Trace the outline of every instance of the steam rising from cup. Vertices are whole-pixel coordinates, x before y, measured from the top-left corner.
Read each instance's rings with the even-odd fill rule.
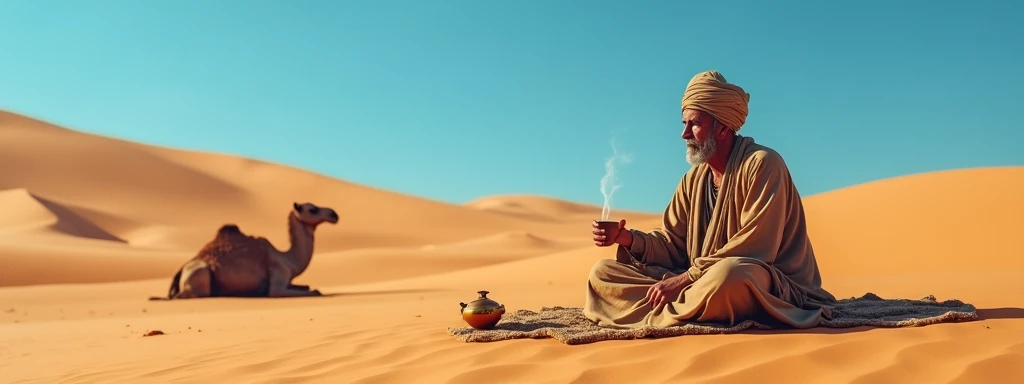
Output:
[[[605,175],[602,177],[600,185],[601,192],[604,198],[604,202],[601,216],[601,220],[609,220],[612,196],[617,189],[621,187],[617,180],[616,169],[617,166],[631,162],[631,157],[620,153],[616,142],[613,138],[610,143],[613,151],[613,155],[605,161]]]

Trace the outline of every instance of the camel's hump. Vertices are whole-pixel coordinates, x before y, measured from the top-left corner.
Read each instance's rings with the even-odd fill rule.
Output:
[[[237,225],[233,224],[224,224],[218,231],[218,235],[230,235],[241,234],[241,230]]]

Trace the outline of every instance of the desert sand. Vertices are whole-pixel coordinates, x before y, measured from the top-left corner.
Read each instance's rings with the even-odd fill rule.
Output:
[[[871,292],[884,297],[959,299],[978,306],[979,321],[890,329],[818,329],[799,331],[751,331],[735,334],[601,342],[572,346],[548,339],[469,343],[454,340],[446,328],[465,326],[456,310],[484,290],[510,310],[581,305],[590,264],[613,255],[612,248],[597,248],[589,241],[590,221],[598,217],[602,208],[539,196],[490,196],[458,206],[338,180],[295,168],[231,156],[163,148],[87,134],[12,113],[0,112],[0,323],[0,383],[214,382],[437,383],[516,382],[520,383],[725,382],[837,383],[844,382],[1024,382],[1024,253],[1020,244],[1024,201],[1024,167],[953,170],[888,179],[805,197],[811,235],[827,289],[842,298]],[[165,295],[173,272],[225,223],[238,224],[245,233],[266,236],[279,248],[287,248],[286,216],[294,200],[336,208],[342,221],[318,228],[313,262],[296,283],[312,285],[326,295],[314,298],[147,301],[147,297]],[[658,226],[660,214],[619,211],[612,212],[642,230]],[[158,329],[163,335],[143,336]]]

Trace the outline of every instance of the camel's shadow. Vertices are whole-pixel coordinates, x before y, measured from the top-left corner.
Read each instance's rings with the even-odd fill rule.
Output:
[[[202,297],[183,299],[169,299],[165,297],[161,297],[153,296],[149,297],[148,301],[185,301],[227,299],[240,300],[238,299],[253,300],[282,300],[305,299],[319,299],[339,297],[356,296],[388,295],[403,294],[435,292],[438,290],[428,289],[407,289],[403,290],[358,291],[350,292],[328,292],[313,296],[300,296],[280,297],[258,296],[218,296]]]
[[[403,289],[401,290],[390,290],[368,291],[340,292],[333,292],[323,293],[319,296],[297,297],[300,298],[321,298],[334,297],[357,296],[387,295],[402,294],[425,293],[439,291],[434,289]],[[290,299],[295,297],[275,297],[269,299]]]

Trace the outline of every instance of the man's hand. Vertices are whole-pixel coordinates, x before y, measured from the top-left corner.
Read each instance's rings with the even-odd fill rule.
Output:
[[[632,235],[626,227],[626,219],[621,219],[616,227],[608,228],[604,228],[596,221],[593,222],[592,227],[593,240],[596,246],[605,247],[614,244],[619,244],[628,248],[632,243]]]
[[[655,308],[677,298],[682,290],[684,288],[692,283],[689,278],[689,275],[685,273],[674,277],[666,278],[650,287],[646,296],[650,303]]]

